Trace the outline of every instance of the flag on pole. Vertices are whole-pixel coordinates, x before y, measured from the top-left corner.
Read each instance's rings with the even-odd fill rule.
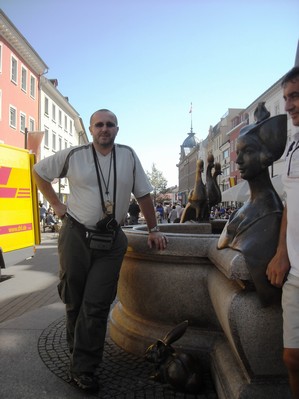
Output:
[[[191,104],[190,108],[189,113],[192,113],[192,101]]]

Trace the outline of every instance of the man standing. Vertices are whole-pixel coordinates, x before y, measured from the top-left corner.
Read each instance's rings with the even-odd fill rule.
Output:
[[[299,209],[298,205],[299,189],[299,131],[293,136],[293,141],[287,152],[285,172],[283,176],[283,181],[287,198],[286,205],[283,214],[280,231],[280,236],[276,254],[269,264],[266,272],[269,280],[273,285],[279,287],[283,286],[282,302],[283,314],[283,329],[284,351],[283,356],[284,362],[288,370],[291,390],[294,398],[299,399],[299,245],[298,241],[299,233]],[[294,126],[299,126],[299,67],[295,67],[286,74],[282,82],[284,101],[285,99],[285,109],[291,117]]]
[[[129,214],[129,223],[130,225],[134,225],[138,224],[139,215],[140,211],[140,208],[138,204],[134,198],[133,198],[129,206],[128,212]]]
[[[47,212],[46,208],[44,204],[40,202],[39,206],[40,206],[39,210],[40,214],[40,221],[43,225],[46,219],[47,213]]]
[[[159,250],[166,249],[167,239],[157,228],[154,208],[150,195],[152,188],[137,156],[130,147],[114,143],[119,128],[117,118],[114,113],[106,109],[101,109],[92,114],[89,129],[94,141],[86,145],[65,149],[35,164],[33,173],[39,189],[52,206],[56,215],[63,220],[58,242],[58,249],[60,261],[60,282],[58,288],[61,299],[66,305],[67,329],[67,339],[71,355],[70,376],[82,390],[96,392],[100,386],[94,372],[102,358],[108,317],[111,303],[115,299],[120,268],[127,248],[127,238],[121,228],[127,214],[131,193],[137,198],[149,230],[148,245]],[[66,205],[60,201],[51,184],[54,178],[63,178],[68,177],[70,194]]]

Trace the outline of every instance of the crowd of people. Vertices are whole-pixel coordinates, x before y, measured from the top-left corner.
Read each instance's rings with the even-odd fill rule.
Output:
[[[174,203],[166,203],[164,204],[160,202],[155,207],[157,223],[159,224],[166,223],[180,223],[181,218],[186,204]],[[128,214],[127,219],[125,225],[135,225],[143,222],[143,217],[140,211],[139,205],[135,199],[132,199],[128,210]],[[211,208],[210,217],[211,220],[218,219],[229,219],[230,215],[238,208],[234,206],[216,206]]]

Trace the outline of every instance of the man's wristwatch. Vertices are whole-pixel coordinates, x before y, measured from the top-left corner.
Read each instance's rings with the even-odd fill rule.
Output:
[[[150,229],[148,229],[149,233],[158,232],[160,231],[160,228],[157,226],[154,227]]]

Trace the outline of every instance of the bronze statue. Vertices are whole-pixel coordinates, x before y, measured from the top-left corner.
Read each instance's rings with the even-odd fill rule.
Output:
[[[145,359],[149,362],[155,364],[155,373],[150,377],[154,380],[163,383],[167,383],[177,391],[192,393],[198,393],[201,391],[203,382],[202,373],[197,359],[190,354],[176,351],[171,345],[183,336],[188,326],[188,321],[186,320],[175,327],[163,338],[148,347],[145,354]]]
[[[180,222],[183,223],[190,220],[197,221],[204,221],[208,220],[207,201],[207,196],[205,184],[203,182],[202,178],[204,163],[202,160],[197,160],[196,167],[196,174],[194,188],[190,193],[188,198],[188,202],[182,214]]]
[[[217,176],[221,174],[221,167],[219,163],[214,163],[214,158],[213,154],[209,154],[208,159],[208,164],[206,172],[206,184],[204,184],[202,179],[204,167],[204,163],[201,159],[197,161],[196,170],[196,175],[194,189],[189,193],[188,202],[182,214],[180,222],[183,223],[187,221],[204,222],[208,222],[210,218],[210,213],[211,207],[221,202],[221,192],[217,182]],[[213,168],[214,170],[212,175]]]
[[[256,122],[241,129],[237,144],[237,162],[242,178],[248,181],[250,190],[250,197],[241,208],[232,213],[220,236],[218,243],[218,249],[230,247],[243,253],[249,271],[258,295],[263,305],[269,305],[275,303],[280,303],[281,290],[271,285],[266,276],[266,269],[269,262],[275,253],[278,241],[283,205],[271,182],[268,168],[283,155],[287,138],[287,115],[279,115],[269,118],[270,114],[261,102],[255,111]]]
[[[221,167],[220,163],[214,163],[214,158],[213,154],[209,153],[207,160],[208,164],[206,172],[206,187],[208,200],[209,210],[214,206],[218,204],[222,201],[222,196],[221,191],[218,184],[217,179],[218,176],[221,175]],[[213,175],[212,172],[213,168],[214,170]]]

